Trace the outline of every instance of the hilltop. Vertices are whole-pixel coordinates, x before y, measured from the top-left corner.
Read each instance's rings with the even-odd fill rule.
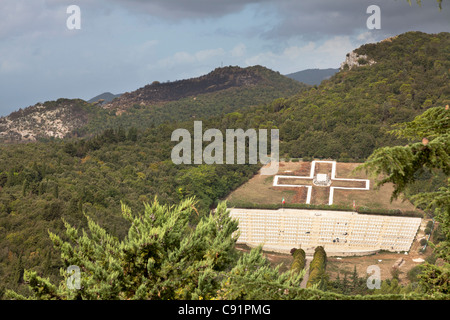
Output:
[[[93,106],[80,99],[57,99],[59,100],[41,103],[16,111],[5,117],[0,117],[0,141],[9,143],[14,142],[26,142],[35,141],[40,138],[64,138],[76,129],[88,123],[90,111]]]
[[[105,105],[105,108],[110,109],[126,110],[134,105],[151,105],[170,101],[174,101],[189,97],[194,97],[200,95],[226,90],[232,88],[249,88],[259,86],[271,86],[288,82],[278,73],[263,67],[259,66],[244,68],[229,66],[230,67],[217,68],[206,75],[194,78],[163,83],[156,81],[132,92],[128,92],[123,94],[117,99]]]

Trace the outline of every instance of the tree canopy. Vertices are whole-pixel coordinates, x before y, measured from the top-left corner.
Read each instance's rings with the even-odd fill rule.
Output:
[[[394,184],[394,191],[391,197],[396,198],[418,179],[418,174],[426,169],[432,172],[443,172],[447,178],[447,184],[439,189],[429,192],[421,192],[409,198],[417,206],[421,206],[430,212],[441,225],[443,232],[446,236],[446,240],[439,243],[436,247],[437,256],[444,260],[445,264],[441,266],[426,264],[421,278],[421,282],[428,292],[440,291],[449,294],[450,270],[450,180],[450,129],[450,114],[449,105],[443,107],[430,108],[421,115],[417,116],[413,121],[398,125],[392,133],[405,138],[411,142],[404,146],[386,147],[375,150],[367,160],[359,169],[365,169],[373,174],[384,177],[376,183],[380,185],[390,182]]]

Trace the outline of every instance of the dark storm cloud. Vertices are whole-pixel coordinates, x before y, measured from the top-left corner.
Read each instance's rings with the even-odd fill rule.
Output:
[[[239,12],[249,4],[261,4],[271,2],[271,0],[113,0],[117,3],[119,3],[128,9],[141,11],[151,15],[166,19],[174,20],[212,18],[220,17],[229,14]]]
[[[365,13],[369,5],[378,5],[381,9],[382,29],[377,33],[384,34],[397,34],[411,30],[419,30],[430,33],[444,31],[450,31],[449,16],[450,1],[443,0],[443,8],[440,12],[437,2],[433,0],[423,0],[421,7],[413,0],[410,6],[406,0],[345,0],[341,1],[329,0],[194,0],[113,0],[117,3],[126,8],[153,16],[174,21],[190,19],[216,18],[241,11],[248,5],[252,4],[264,8],[270,7],[278,19],[278,24],[272,29],[263,33],[265,38],[288,38],[299,35],[309,39],[319,36],[342,35],[349,35],[360,29],[366,28],[366,22],[370,14]],[[448,26],[448,30],[443,30],[443,26]]]
[[[417,30],[428,32],[450,31],[449,18],[449,9],[447,3],[443,3],[443,8],[440,12],[436,1],[422,1],[421,7],[413,1],[411,7],[406,0],[348,0],[344,1],[326,0],[316,0],[296,1],[282,0],[277,3],[281,19],[278,25],[264,35],[269,38],[281,38],[294,36],[300,34],[308,38],[324,35],[350,35],[357,30],[366,29],[366,21],[371,16],[367,12],[367,8],[371,5],[378,5],[381,10],[381,29],[377,33],[390,34],[398,34],[406,31]],[[443,26],[448,26],[447,30],[443,30]]]

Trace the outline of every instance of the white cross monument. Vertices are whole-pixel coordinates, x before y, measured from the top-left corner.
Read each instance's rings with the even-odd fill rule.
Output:
[[[370,180],[364,179],[356,179],[336,178],[336,161],[312,161],[311,165],[310,176],[295,176],[279,175],[275,175],[273,182],[273,187],[303,187],[308,189],[307,194],[306,204],[310,204],[311,200],[312,189],[312,185],[304,185],[282,184],[278,183],[280,178],[285,179],[298,179],[313,180],[313,184],[317,186],[330,186],[330,190],[329,200],[328,205],[333,205],[334,189],[359,190],[369,190],[370,186]],[[331,177],[329,178],[327,174],[318,174],[314,177],[316,163],[332,163],[332,168]],[[334,187],[329,185],[334,181],[365,182],[365,187]]]

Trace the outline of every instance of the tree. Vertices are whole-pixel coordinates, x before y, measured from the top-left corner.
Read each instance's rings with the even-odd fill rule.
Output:
[[[25,270],[24,280],[28,283],[32,293],[31,299],[180,299],[211,298],[220,287],[220,279],[216,275],[235,264],[237,257],[234,250],[236,238],[233,234],[237,229],[237,222],[229,217],[225,204],[220,204],[215,212],[200,221],[193,231],[188,223],[189,217],[195,210],[193,199],[186,199],[176,206],[160,205],[156,200],[152,205],[146,204],[143,215],[133,215],[128,207],[122,203],[122,214],[131,224],[127,237],[121,241],[109,234],[99,225],[86,215],[88,222],[89,232],[83,231],[82,235],[65,221],[67,241],[63,241],[60,237],[50,232],[50,237],[55,247],[60,249],[64,267],[60,273],[65,279],[58,286],[51,284],[49,280],[39,277],[36,272]],[[70,289],[66,282],[69,276],[65,270],[70,266],[79,266],[81,273],[81,287],[78,291]],[[8,290],[5,296],[15,299],[24,299],[25,297]]]
[[[189,216],[196,211],[194,198],[189,198],[174,206],[161,205],[155,200],[151,205],[145,204],[144,215],[133,215],[129,207],[122,203],[122,216],[131,223],[128,234],[122,241],[108,233],[87,215],[88,229],[80,235],[78,230],[65,222],[67,242],[49,231],[50,237],[55,247],[60,250],[63,267],[59,270],[64,280],[57,285],[51,283],[49,279],[40,277],[35,271],[25,270],[22,278],[28,285],[32,296],[26,297],[11,290],[7,290],[4,296],[8,299],[67,300],[72,299],[195,299],[229,298],[264,299],[281,298],[290,299],[300,292],[299,284],[306,271],[288,271],[280,274],[280,265],[273,268],[268,260],[263,256],[261,247],[257,247],[239,258],[234,246],[237,239],[237,221],[231,218],[224,202],[220,203],[215,211],[207,217],[203,217],[194,229],[188,224]],[[70,276],[66,270],[71,266],[77,266],[80,271],[80,289],[71,289],[68,282]],[[324,296],[321,292],[311,291],[309,295]]]
[[[352,275],[351,274],[352,291],[355,293],[358,288],[359,281],[359,277],[357,272],[356,265],[354,265],[354,269]]]
[[[137,141],[137,129],[135,127],[131,127],[128,131],[127,138],[129,140],[135,142]]]
[[[59,189],[58,182],[55,182],[53,192],[53,196],[57,199],[59,196]]]
[[[290,269],[296,273],[300,272],[304,269],[306,262],[306,254],[304,250],[302,249],[298,249],[294,248],[291,251],[292,256],[293,254],[293,262],[290,268]]]
[[[260,246],[251,250],[249,254],[244,254],[229,273],[224,274],[224,279],[222,282],[222,286],[218,293],[218,299],[222,299],[239,300],[243,299],[254,300],[279,299],[291,299],[296,296],[297,292],[306,270],[292,270],[282,273],[279,272],[280,265],[274,268],[270,264],[269,260],[262,254],[262,247]]]
[[[326,252],[322,246],[318,246],[315,250],[314,255],[309,267],[309,277],[306,286],[308,288],[312,287],[317,284],[320,286],[322,286],[324,279],[325,272],[326,268],[327,260]]]
[[[117,130],[117,138],[119,142],[123,142],[127,139],[125,130],[124,129],[122,126],[118,126],[120,127]]]
[[[432,171],[441,171],[448,177],[450,173],[450,111],[448,105],[444,108],[440,107],[430,108],[410,122],[398,125],[392,132],[398,136],[409,139],[410,143],[404,146],[386,147],[375,150],[365,163],[358,167],[383,178],[377,182],[377,187],[386,183],[393,183],[394,189],[391,199],[395,199],[407,189],[417,178],[417,173],[426,168]],[[434,191],[417,194],[411,197],[413,203],[431,212],[440,223],[447,239],[434,246],[437,256],[443,259],[446,264],[439,266],[425,264],[423,273],[419,276],[423,286],[427,288],[427,292],[432,293],[437,292],[449,293],[448,285],[441,285],[450,282],[450,190],[449,186],[450,178],[447,178],[447,185]]]
[[[349,280],[347,278],[347,273],[344,274],[344,279],[342,281],[342,293],[345,294],[349,294],[350,292],[349,284]]]

